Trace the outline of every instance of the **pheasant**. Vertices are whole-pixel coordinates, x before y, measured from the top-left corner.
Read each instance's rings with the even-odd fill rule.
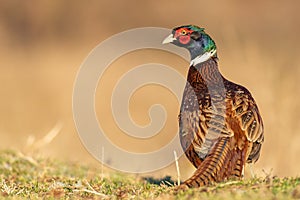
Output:
[[[190,51],[191,60],[181,105],[179,117],[179,133],[181,145],[189,161],[195,166],[196,170],[193,175],[182,184],[181,187],[198,187],[227,180],[231,178],[242,178],[244,174],[244,168],[246,163],[254,163],[259,159],[261,148],[264,138],[263,122],[257,106],[250,92],[244,87],[230,81],[223,77],[218,68],[218,61],[216,45],[211,37],[205,33],[204,29],[193,25],[185,25],[173,29],[171,34],[163,41],[163,44],[170,43],[185,48]]]

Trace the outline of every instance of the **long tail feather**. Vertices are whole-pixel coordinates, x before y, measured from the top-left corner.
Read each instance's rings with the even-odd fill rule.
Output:
[[[230,145],[232,138],[223,137],[219,139],[209,154],[200,165],[197,169],[193,176],[184,182],[183,184],[189,187],[198,187],[211,184],[215,182],[219,182],[229,177],[234,176],[241,177],[243,166],[242,151],[232,150]]]

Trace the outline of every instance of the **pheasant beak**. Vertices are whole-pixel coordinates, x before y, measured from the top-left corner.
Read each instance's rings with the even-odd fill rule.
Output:
[[[171,43],[177,39],[173,37],[173,34],[171,34],[163,40],[162,44],[166,44]]]

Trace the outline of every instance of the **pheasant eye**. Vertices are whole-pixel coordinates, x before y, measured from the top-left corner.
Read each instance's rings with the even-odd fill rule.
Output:
[[[186,30],[183,30],[181,31],[182,35],[186,35],[187,31],[186,33]]]

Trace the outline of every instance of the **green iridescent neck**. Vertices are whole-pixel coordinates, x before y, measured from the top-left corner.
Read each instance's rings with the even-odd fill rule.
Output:
[[[185,25],[187,26],[183,26],[199,33],[198,36],[199,37],[196,37],[194,42],[193,42],[187,47],[190,52],[191,56],[191,60],[192,60],[198,56],[200,56],[206,53],[212,52],[213,51],[217,49],[214,41],[204,30],[206,29],[193,25]]]

